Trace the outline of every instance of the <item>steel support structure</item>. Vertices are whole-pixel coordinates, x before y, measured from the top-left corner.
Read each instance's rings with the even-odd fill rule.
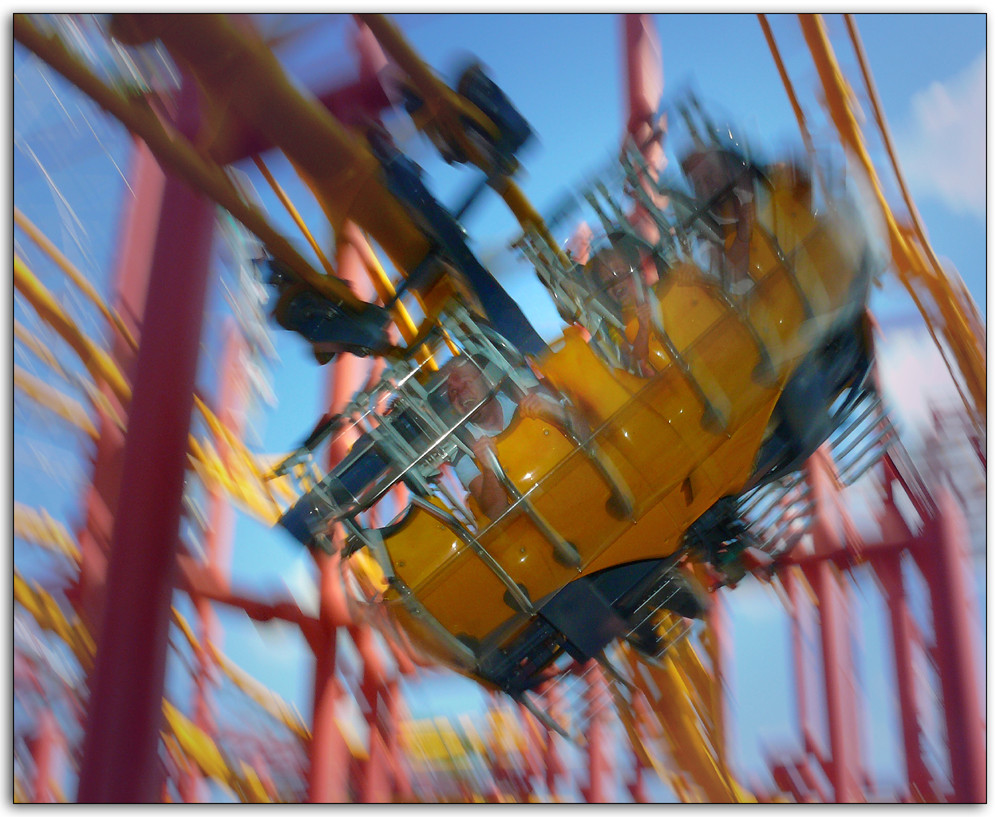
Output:
[[[938,515],[931,521],[929,542],[917,552],[916,558],[929,590],[935,637],[934,657],[940,679],[946,729],[953,803],[986,803],[986,733],[978,680],[980,676],[973,635],[975,631],[974,598],[971,584],[968,535],[964,521],[953,496],[943,487],[937,494]]]
[[[94,670],[77,799],[81,802],[154,802],[160,799],[162,776],[158,753],[167,647],[191,413],[213,235],[213,204],[177,178],[167,176],[163,190],[123,457],[121,484],[108,565],[105,604]],[[182,91],[182,107],[194,105],[194,88],[188,84]]]
[[[899,735],[906,789],[898,797],[909,802],[982,803],[986,799],[985,730],[976,654],[976,622],[970,572],[968,535],[956,501],[945,488],[938,489],[931,507],[919,507],[919,530],[911,532],[895,504],[892,487],[896,482],[911,492],[890,460],[883,461],[883,506],[879,513],[880,540],[857,541],[848,515],[840,504],[828,460],[821,450],[809,463],[807,476],[816,503],[812,554],[797,548],[779,563],[779,575],[792,609],[794,677],[804,753],[798,760],[771,764],[775,784],[801,801],[863,802],[873,793],[862,763],[859,709],[853,681],[854,671],[850,641],[850,610],[845,580],[850,572],[870,568],[879,582],[888,617],[895,668],[895,697],[899,705]],[[948,780],[935,779],[924,760],[922,710],[917,689],[926,646],[915,625],[904,578],[904,561],[915,563],[929,596],[934,639],[930,653],[939,678],[946,733]],[[806,646],[810,620],[800,598],[806,589],[817,607],[822,659],[827,746],[822,746],[813,730],[815,686]]]

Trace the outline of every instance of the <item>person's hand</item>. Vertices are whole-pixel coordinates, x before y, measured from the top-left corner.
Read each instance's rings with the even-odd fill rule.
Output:
[[[727,249],[723,259],[732,285],[741,283],[749,278],[749,267],[750,261],[748,244],[737,240]]]
[[[549,413],[546,408],[544,398],[537,393],[529,392],[521,400],[519,406],[522,415],[528,418],[537,419],[541,419]]]
[[[637,360],[637,366],[641,377],[651,377],[656,374],[656,371],[646,358],[640,356]]]
[[[484,436],[475,440],[472,444],[471,449],[477,461],[483,470],[488,470],[487,463],[490,461],[488,456],[491,452],[495,457],[496,453],[496,448],[492,438],[488,436]]]

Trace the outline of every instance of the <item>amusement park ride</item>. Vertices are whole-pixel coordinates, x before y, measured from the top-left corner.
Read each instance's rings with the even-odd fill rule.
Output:
[[[191,596],[241,606],[254,616],[298,617],[231,594],[176,547],[190,402],[164,406],[156,395],[192,393],[205,273],[213,204],[240,223],[262,249],[251,265],[271,291],[274,323],[308,341],[318,364],[332,367],[338,399],[298,449],[258,474],[257,490],[279,506],[270,518],[313,553],[322,568],[324,599],[319,620],[300,623],[318,659],[308,799],[349,799],[336,784],[331,688],[319,677],[335,663],[337,629],[349,630],[363,658],[371,744],[354,799],[419,799],[404,779],[393,698],[370,643],[373,624],[401,666],[445,665],[516,701],[536,718],[523,728],[544,747],[575,734],[555,706],[562,680],[581,675],[613,699],[641,768],[661,769],[647,735],[658,723],[678,771],[662,773],[682,799],[754,800],[726,771],[724,742],[710,637],[704,662],[685,640],[688,618],[714,619],[713,592],[755,575],[795,602],[805,585],[821,607],[829,748],[807,735],[805,752],[821,762],[828,783],[810,782],[808,763],[774,769],[781,798],[865,800],[863,774],[851,757],[850,694],[834,667],[846,633],[832,612],[843,599],[840,572],[869,559],[895,577],[903,549],[920,554],[934,605],[937,664],[945,690],[952,775],[948,791],[922,765],[909,667],[898,667],[910,800],[984,800],[985,772],[974,682],[956,677],[971,659],[969,636],[955,609],[963,592],[956,560],[928,531],[953,536],[948,508],[909,471],[879,393],[869,296],[880,277],[896,274],[914,290],[935,276],[933,252],[899,227],[885,205],[819,19],[805,16],[802,26],[850,162],[819,162],[810,145],[795,159],[766,163],[754,148],[717,128],[692,95],[675,102],[669,136],[689,145],[679,169],[660,175],[665,120],[638,70],[630,74],[629,136],[614,167],[565,207],[591,226],[566,249],[514,181],[531,126],[479,65],[470,66],[451,89],[417,57],[393,23],[380,15],[357,15],[367,44],[358,86],[316,101],[293,83],[246,17],[119,14],[107,21],[106,34],[124,50],[160,45],[185,79],[176,97],[139,96],[100,80],[42,19],[15,15],[14,38],[122,122],[168,174],[161,212],[189,258],[161,282],[155,272],[179,259],[162,234],[155,251],[145,310],[137,349],[118,338],[116,359],[133,359],[134,380],[115,389],[111,363],[97,374],[121,408],[131,403],[126,440],[119,437],[121,492],[99,589],[81,579],[76,599],[96,638],[78,795],[80,801],[157,799],[162,678],[174,570]],[[546,288],[564,325],[561,337],[547,344],[471,247],[460,219],[475,197],[498,194],[522,228],[514,245]],[[335,266],[309,237],[324,270],[305,259],[223,169],[271,150],[282,151],[317,201],[336,240]],[[904,491],[924,522],[924,545],[897,530],[876,556],[868,555],[830,494],[880,470]],[[447,163],[471,167],[480,181],[455,213],[439,202],[379,117],[394,99]],[[939,278],[931,296],[944,322],[980,441],[984,438],[984,358],[975,318]],[[341,565],[379,611],[361,625],[345,613]],[[180,753],[211,777],[196,742],[182,740],[179,713],[164,707]],[[45,303],[26,265],[15,259],[15,285],[34,306]],[[478,423],[500,404],[510,407],[499,432],[483,445]],[[220,774],[243,799],[276,799],[268,787]],[[629,48],[651,48],[640,17],[627,17]],[[157,652],[140,678],[127,654],[138,642]],[[897,659],[912,649],[897,587]],[[597,733],[587,799],[603,799]],[[379,358],[376,375],[361,383],[350,367],[363,358]],[[368,278],[379,297],[367,303],[347,279]],[[475,382],[474,398],[455,399],[459,371]],[[373,68],[388,61],[395,69],[388,93]],[[134,479],[148,461],[163,463],[159,479]],[[462,462],[475,465],[468,493],[456,476]],[[147,748],[123,753],[125,734]],[[136,610],[126,622],[101,610]],[[205,738],[209,718],[187,727]],[[219,438],[240,437],[216,419]]]

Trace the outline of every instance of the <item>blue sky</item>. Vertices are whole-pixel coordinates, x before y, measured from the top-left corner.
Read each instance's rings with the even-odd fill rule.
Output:
[[[957,269],[986,317],[986,15],[866,14],[855,17],[907,181],[936,252]],[[620,144],[626,115],[621,21],[616,15],[420,14],[394,17],[417,52],[449,80],[468,54],[477,57],[532,125],[537,137],[523,153],[522,188],[543,214],[588,174],[604,165]],[[85,120],[96,124],[95,141],[84,153],[67,150],[43,100],[44,87],[36,82],[32,95],[15,96],[15,130],[40,152],[50,138],[51,155],[41,154],[54,185],[41,180],[21,146],[15,150],[15,204],[30,214],[83,270],[96,280],[107,281],[128,142],[118,128],[103,124],[86,103],[69,107],[75,139]],[[798,142],[798,129],[755,15],[655,15],[663,56],[665,95],[691,88],[767,153]],[[741,590],[734,619],[741,684],[734,692],[743,762],[756,769],[753,747],[760,729],[778,741],[786,734],[791,704],[755,718],[751,689],[773,677],[759,660],[761,650],[784,651],[775,610],[752,590]],[[275,328],[273,337],[280,361],[273,370],[277,407],[253,412],[255,445],[264,452],[286,452],[309,430],[323,409],[320,377],[301,339]],[[279,625],[252,625],[240,615],[219,611],[227,626],[225,648],[233,658],[309,716],[311,664],[294,634]],[[233,550],[233,586],[254,588],[265,595],[291,588],[305,599],[314,572],[310,560],[290,538],[240,517]],[[476,247],[547,337],[556,333],[547,299],[530,270],[501,248],[517,231],[510,213],[488,193],[465,221]],[[306,81],[321,72],[350,73],[351,57],[340,50],[351,21],[285,15],[265,21],[276,30],[291,26],[301,31],[291,59]],[[816,100],[816,79],[795,17],[772,14],[769,19],[787,68],[814,130],[832,138]],[[445,167],[418,136],[404,145],[426,169],[428,183],[445,203],[455,205],[473,175]],[[471,686],[440,678],[412,693],[413,707],[433,711],[444,689],[454,702],[475,704],[480,698]],[[826,26],[843,71],[860,95],[862,86],[841,17],[829,15]],[[877,317],[912,324],[915,312],[900,288],[887,285],[876,301]],[[37,471],[20,470],[15,462],[15,499],[35,493],[46,481]],[[267,192],[259,189],[277,224],[291,237],[296,229]],[[890,179],[888,164],[871,127],[868,142],[883,179]],[[22,438],[37,446],[71,443],[42,437],[29,423],[20,425]],[[71,519],[75,500],[69,485],[52,500]],[[299,200],[317,235],[325,235],[315,210]],[[886,185],[890,201],[898,211],[900,201],[894,185]],[[281,182],[294,186],[287,172]]]

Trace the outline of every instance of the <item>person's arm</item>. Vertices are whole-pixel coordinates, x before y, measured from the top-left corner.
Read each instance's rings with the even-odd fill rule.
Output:
[[[590,428],[583,416],[578,410],[565,407],[555,399],[536,392],[529,392],[520,400],[519,409],[522,415],[529,418],[539,419],[560,426],[568,426],[571,432],[579,438],[587,438],[590,434]]]
[[[469,485],[469,493],[475,500],[481,511],[492,521],[501,515],[506,509],[508,505],[508,498],[507,493],[492,470],[487,464],[490,453],[495,457],[496,451],[492,438],[484,436],[474,441],[471,447],[474,454],[476,463],[480,469],[480,473],[472,479]]]
[[[752,182],[745,180],[733,190],[738,205],[736,231],[731,244],[726,250],[725,255],[731,269],[732,280],[735,284],[749,277],[749,255],[750,243],[755,222],[755,207],[753,197]],[[745,185],[751,185],[748,189]]]
[[[631,344],[630,353],[634,362],[638,368],[641,375],[645,377],[651,376],[656,373],[649,361],[649,344],[651,325],[651,305],[648,300],[644,300],[636,306],[637,329],[635,337]]]

